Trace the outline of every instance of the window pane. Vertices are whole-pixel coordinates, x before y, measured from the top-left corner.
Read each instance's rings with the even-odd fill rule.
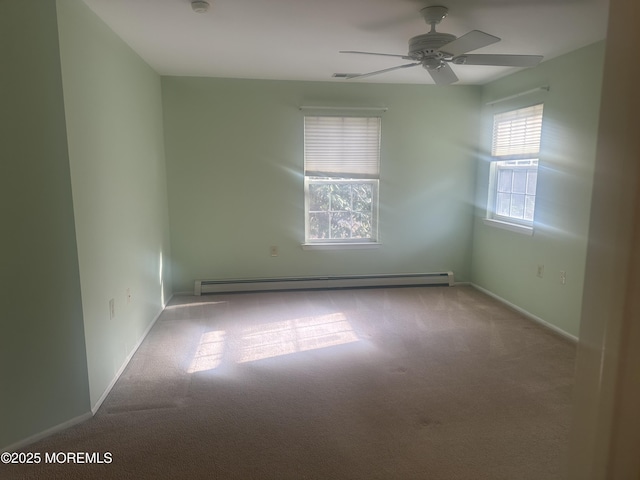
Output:
[[[498,172],[498,192],[511,192],[512,182],[512,170],[508,169],[499,169]]]
[[[535,170],[528,170],[527,173],[527,180],[526,193],[529,195],[535,195],[536,193],[537,179],[537,171]]]
[[[351,184],[333,184],[330,186],[331,190],[331,211],[351,211]]]
[[[513,182],[512,191],[513,193],[524,194],[526,189],[527,177],[527,170],[515,170],[513,174]]]
[[[372,214],[355,213],[353,216],[352,238],[370,238],[372,235]]]
[[[371,211],[373,195],[372,190],[372,184],[353,184],[353,210],[360,212],[369,212]]]
[[[507,193],[498,193],[496,200],[496,214],[503,216],[509,216],[510,212],[510,200],[511,196]]]
[[[309,238],[314,239],[326,239],[330,238],[330,230],[329,213],[309,213]]]
[[[338,239],[347,239],[351,237],[351,214],[348,212],[336,212],[331,214],[331,238]]]
[[[321,184],[310,184],[309,189],[310,200],[309,207],[310,211],[325,211],[329,210],[329,200],[330,186]]]
[[[526,220],[533,221],[535,205],[535,197],[533,196],[527,195],[525,199],[525,206],[524,219]]]
[[[369,181],[352,180],[354,181],[321,179],[308,179],[309,201],[309,231],[306,239],[313,240],[324,240],[369,239],[375,238],[375,218],[374,220],[375,185]]]
[[[511,207],[509,216],[516,218],[524,218],[525,200],[525,195],[513,194],[511,197]]]

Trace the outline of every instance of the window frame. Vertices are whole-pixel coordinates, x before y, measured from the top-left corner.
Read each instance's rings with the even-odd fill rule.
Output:
[[[380,179],[380,150],[382,123],[381,115],[376,113],[365,113],[359,112],[355,114],[341,112],[329,113],[325,111],[321,113],[308,113],[304,115],[304,134],[305,132],[303,167],[304,191],[304,238],[303,249],[368,248],[375,248],[379,244],[379,201]],[[308,117],[330,117],[342,119],[357,117],[358,118],[377,119],[377,133],[375,153],[375,172],[345,174],[340,167],[334,174],[330,171],[322,173],[311,170],[307,170],[308,146],[306,138],[308,133],[306,121]],[[368,184],[372,186],[371,217],[371,237],[341,238],[310,238],[311,209],[310,185],[323,184]],[[371,133],[366,131],[365,136]]]
[[[537,201],[537,184],[539,168],[539,160],[542,141],[544,114],[544,102],[538,101],[524,105],[516,106],[512,105],[499,111],[493,112],[491,125],[490,160],[487,205],[486,209],[485,224],[495,226],[516,232],[532,235],[535,218],[535,209]],[[532,108],[533,107],[540,107],[540,128],[538,142],[536,151],[520,152],[515,153],[509,152],[499,155],[495,155],[496,145],[496,118],[500,115],[508,114]],[[534,202],[532,220],[525,219],[523,211],[523,218],[497,213],[498,193],[508,193],[512,195],[519,195],[519,193],[507,192],[498,192],[499,186],[499,171],[508,169],[508,163],[512,163],[511,170],[532,170],[531,162],[535,162],[536,180],[535,191],[533,195],[528,195],[525,188],[525,210],[527,196],[533,197]],[[529,161],[529,166],[523,163]]]

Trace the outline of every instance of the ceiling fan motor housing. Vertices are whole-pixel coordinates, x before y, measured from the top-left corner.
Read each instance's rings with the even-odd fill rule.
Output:
[[[457,38],[455,35],[445,33],[433,32],[428,33],[412,37],[409,41],[409,51],[408,56],[420,60],[426,57],[436,56],[443,57],[442,53],[438,51],[441,47],[451,42]]]

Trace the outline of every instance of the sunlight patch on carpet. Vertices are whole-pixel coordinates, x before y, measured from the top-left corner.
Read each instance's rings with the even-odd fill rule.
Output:
[[[325,348],[355,342],[359,340],[343,312],[330,314],[269,323],[262,325],[257,325],[244,329],[241,335],[239,357],[238,362],[243,363],[305,351]]]
[[[200,302],[193,302],[181,304],[167,305],[164,310],[172,310],[185,308],[189,308],[207,306],[225,304],[229,303],[226,301],[204,301]]]
[[[212,370],[218,367],[222,361],[225,347],[225,331],[210,331],[202,334],[197,350],[188,369],[188,373],[193,373],[208,370]]]

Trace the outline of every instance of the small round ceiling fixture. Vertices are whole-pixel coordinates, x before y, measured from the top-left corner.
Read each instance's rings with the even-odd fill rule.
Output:
[[[192,8],[194,12],[200,13],[204,13],[208,10],[210,5],[209,2],[202,0],[192,0],[191,3]]]

